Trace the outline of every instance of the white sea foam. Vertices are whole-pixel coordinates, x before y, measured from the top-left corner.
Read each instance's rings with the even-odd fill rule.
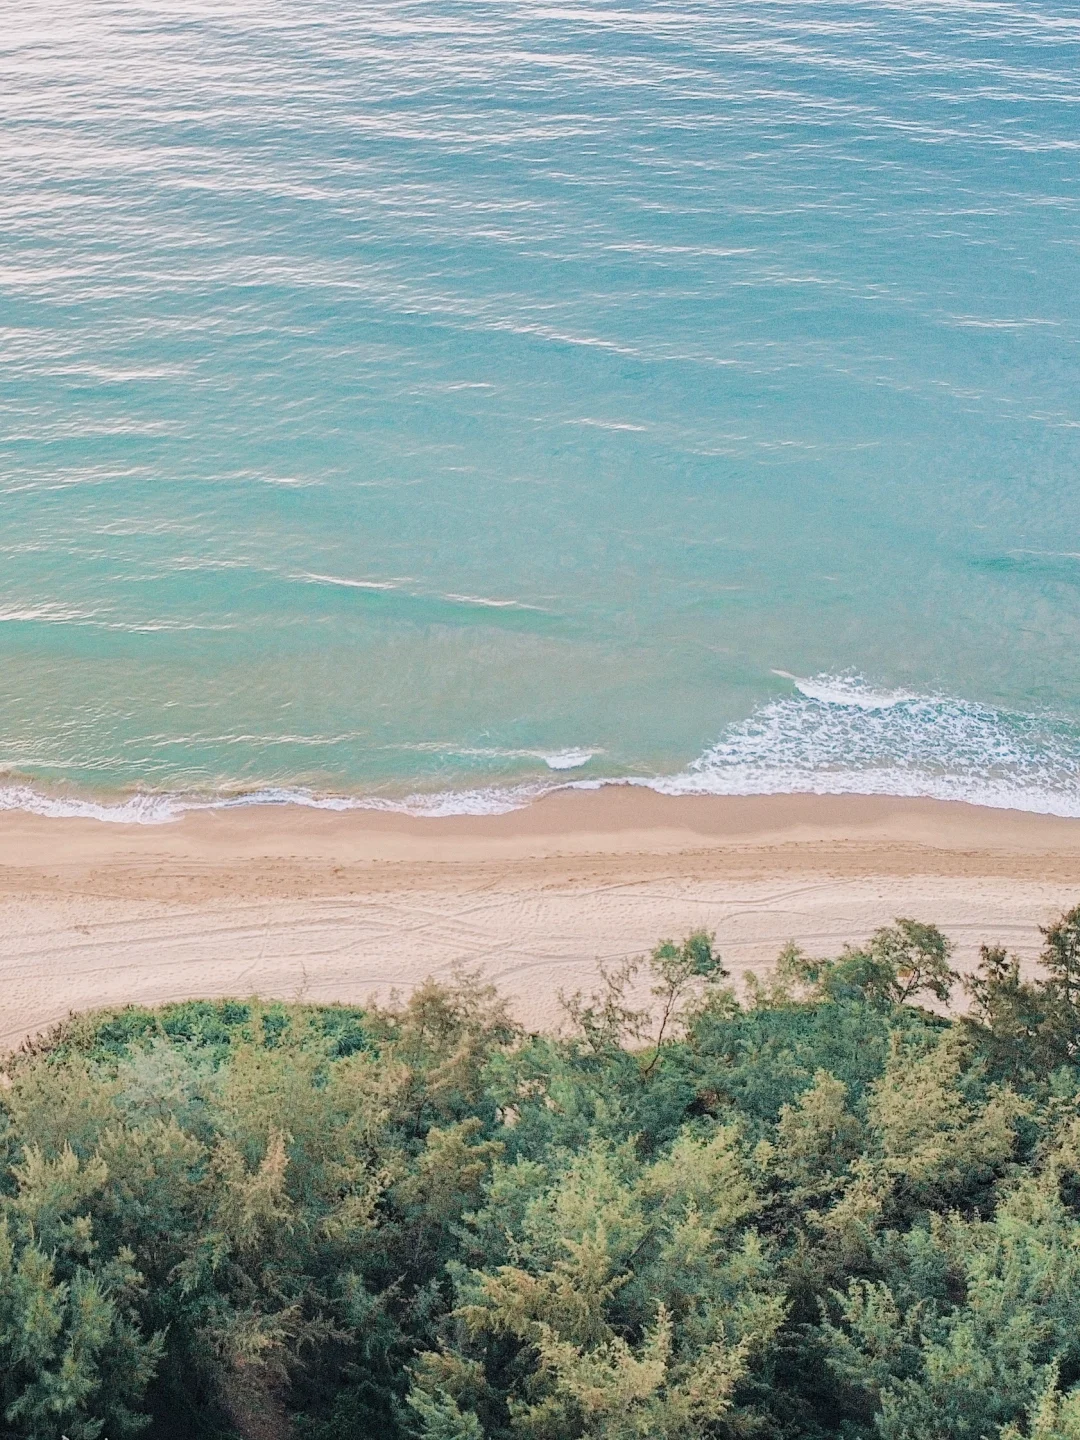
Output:
[[[0,623],[11,622],[40,622],[52,624],[89,621],[96,612],[49,602],[30,606],[14,606],[0,608]]]
[[[66,793],[50,793],[23,782],[0,785],[0,812],[18,811],[48,818],[91,819],[106,823],[150,825],[173,823],[189,813],[209,810],[218,811],[255,806],[291,806],[339,812],[369,810],[431,818],[461,815],[496,815],[523,808],[558,786],[538,782],[412,794],[400,798],[366,795],[322,795],[304,788],[269,787],[233,795],[201,796],[178,793],[137,793],[112,802]]]
[[[1011,713],[969,701],[875,688],[858,676],[825,676],[793,680],[796,694],[773,701],[728,728],[716,743],[681,773],[652,782],[656,788],[670,794],[861,793],[945,799],[1066,816],[1080,816],[1080,729],[1054,716]]]
[[[401,800],[380,799],[358,801],[358,808],[368,808],[429,818],[443,818],[457,816],[471,816],[498,815],[524,808],[557,787],[539,782],[531,784],[482,787],[464,790],[438,792],[431,794],[416,794]]]
[[[70,795],[50,794],[25,783],[0,785],[0,812],[19,811],[48,818],[71,818],[92,819],[108,823],[153,824],[165,823],[178,819],[183,812],[183,802],[179,796],[138,794],[110,803]]]
[[[440,601],[483,608],[540,611],[541,607],[511,598],[500,598],[450,592],[444,593],[414,589],[403,591],[410,599]],[[359,579],[314,572],[298,572],[289,578],[308,584],[315,584],[366,591],[388,591],[401,590],[408,582],[407,576],[388,580],[375,580]]]
[[[809,699],[832,705],[872,710],[886,709],[900,703],[918,698],[910,693],[899,690],[876,690],[858,676],[825,676],[811,679],[792,678],[799,693]]]
[[[439,598],[456,603],[496,609],[510,609],[540,611],[542,607],[511,599],[503,599],[449,592]]]
[[[398,588],[398,581],[376,581],[355,579],[311,572],[303,572],[291,577],[309,584],[321,584],[345,588],[378,591],[392,590]]]
[[[42,792],[22,781],[0,786],[0,809],[138,824],[165,823],[193,810],[288,804],[330,810],[373,810],[431,817],[506,814],[558,789],[594,789],[611,784],[641,785],[668,795],[859,794],[933,798],[1080,818],[1080,727],[1055,716],[1011,713],[969,701],[876,688],[857,676],[791,677],[793,693],[777,698],[725,729],[715,744],[680,772],[667,775],[634,775],[525,781],[391,797],[382,795],[322,795],[303,788],[269,787],[247,793],[216,796],[141,794],[111,802]],[[576,770],[603,752],[597,750],[519,751],[440,747],[448,752],[475,757],[539,759],[553,772]]]
[[[560,771],[576,769],[586,765],[599,751],[572,748],[552,753],[538,752],[538,758],[543,759],[548,768],[555,771]]]

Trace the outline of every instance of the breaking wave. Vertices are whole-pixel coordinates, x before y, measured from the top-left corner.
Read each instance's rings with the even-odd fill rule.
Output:
[[[1080,816],[1080,726],[1057,716],[1016,713],[949,697],[876,689],[858,676],[824,676],[804,680],[792,677],[795,694],[775,700],[733,725],[681,774],[655,782],[657,788],[672,794],[851,793],[936,798],[1066,816]]]
[[[712,746],[680,772],[664,775],[625,774],[556,780],[540,778],[401,796],[320,794],[308,789],[272,785],[241,794],[198,795],[137,793],[111,801],[43,791],[22,780],[0,786],[0,811],[19,810],[44,816],[85,818],[115,823],[164,824],[192,811],[255,805],[295,805],[330,810],[377,810],[434,818],[462,815],[495,815],[518,809],[557,789],[595,789],[608,784],[640,785],[668,795],[855,794],[931,798],[1080,818],[1080,725],[1059,716],[1018,713],[944,696],[876,688],[857,675],[822,675],[805,679],[789,675],[791,692],[758,708],[749,717],[728,726]],[[530,758],[554,772],[581,769],[602,752],[571,747],[553,751],[491,751],[492,755]]]

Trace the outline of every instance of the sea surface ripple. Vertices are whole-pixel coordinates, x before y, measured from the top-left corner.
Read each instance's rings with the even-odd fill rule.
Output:
[[[242,800],[403,806],[424,813],[507,808],[557,784],[622,780],[717,793],[807,790],[934,795],[1080,815],[1080,6],[991,0],[640,0],[437,0],[433,3],[107,0],[64,8],[23,0],[0,32],[0,806],[140,821]]]

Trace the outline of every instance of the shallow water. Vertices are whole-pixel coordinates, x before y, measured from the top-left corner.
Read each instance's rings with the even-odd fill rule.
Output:
[[[199,795],[294,792],[445,808],[498,808],[561,780],[646,776],[665,788],[733,792],[806,789],[935,794],[1080,814],[1080,7],[986,3],[373,4],[111,3],[56,9],[30,0],[0,33],[0,352],[0,804],[67,809],[78,794],[113,807],[131,790]],[[111,815],[161,819],[176,802],[137,800]]]

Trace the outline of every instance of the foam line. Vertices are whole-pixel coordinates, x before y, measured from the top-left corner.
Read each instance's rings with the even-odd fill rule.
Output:
[[[22,780],[0,785],[0,811],[19,810],[50,817],[80,817],[112,823],[154,824],[171,822],[192,811],[255,805],[294,805],[339,811],[365,809],[432,817],[500,814],[521,808],[555,790],[625,784],[645,786],[667,795],[858,794],[934,798],[1069,817],[1080,817],[1080,726],[1061,717],[1011,713],[973,702],[873,687],[860,677],[823,675],[804,680],[790,675],[791,692],[760,707],[748,717],[727,727],[716,742],[683,770],[669,775],[617,775],[559,780],[527,779],[520,782],[390,797],[367,795],[321,795],[303,788],[267,787],[239,795],[134,794],[111,801],[47,793]],[[491,752],[532,758],[556,773],[581,768],[601,752],[569,747],[558,751]]]

